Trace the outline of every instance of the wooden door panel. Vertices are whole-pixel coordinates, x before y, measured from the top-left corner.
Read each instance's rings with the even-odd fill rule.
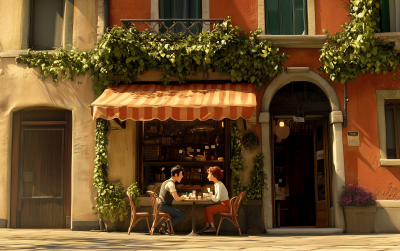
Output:
[[[22,201],[21,220],[21,228],[61,228],[65,226],[64,209],[64,203],[62,199],[26,199]]]
[[[64,135],[64,129],[62,128],[31,128],[23,130],[23,161],[22,184],[22,198],[35,198],[52,197],[63,198],[63,181]]]
[[[315,188],[316,212],[316,227],[329,227],[329,203],[327,194],[329,190],[328,191],[327,187],[330,183],[326,181],[329,179],[328,166],[328,162],[327,158],[328,154],[327,133],[327,123],[326,119],[321,119],[316,122],[314,129],[314,178]]]

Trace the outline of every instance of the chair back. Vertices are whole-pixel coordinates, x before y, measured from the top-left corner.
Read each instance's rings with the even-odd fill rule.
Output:
[[[155,192],[149,191],[148,192],[150,195],[152,200],[153,214],[154,215],[158,214],[162,205],[162,201]]]
[[[134,215],[136,214],[136,208],[131,197],[131,196],[128,191],[126,193],[129,199],[131,210],[131,214]]]
[[[231,203],[231,207],[230,211],[231,215],[236,216],[238,212],[240,204],[243,198],[246,193],[246,191],[244,191],[239,194],[239,195],[232,198],[230,202]]]

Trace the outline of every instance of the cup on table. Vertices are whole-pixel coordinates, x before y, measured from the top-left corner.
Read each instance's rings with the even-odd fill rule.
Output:
[[[209,194],[209,196],[212,196],[213,195],[213,191],[210,191]]]
[[[198,196],[198,200],[201,200],[203,198],[200,196]]]
[[[208,195],[209,197],[208,193],[203,193],[203,199],[207,199]]]

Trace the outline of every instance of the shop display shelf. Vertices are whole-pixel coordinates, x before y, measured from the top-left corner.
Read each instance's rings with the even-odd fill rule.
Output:
[[[143,165],[147,166],[150,165],[166,165],[171,166],[176,165],[180,165],[184,167],[187,166],[206,166],[216,164],[222,164],[222,165],[226,162],[222,161],[214,160],[211,160],[207,161],[143,161]]]
[[[173,144],[169,145],[157,144],[143,144],[143,146],[154,146],[171,147],[177,147],[181,148],[182,147],[190,147],[195,148],[200,147],[211,146],[211,144]],[[215,146],[216,148],[219,147],[226,146],[223,144],[219,144]],[[211,148],[207,150],[214,150]]]

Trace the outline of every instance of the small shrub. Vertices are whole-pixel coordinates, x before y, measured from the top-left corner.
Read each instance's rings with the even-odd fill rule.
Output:
[[[376,205],[376,198],[374,194],[367,189],[369,188],[356,185],[350,184],[348,190],[345,191],[340,198],[339,202],[338,203],[343,206],[363,206]]]

